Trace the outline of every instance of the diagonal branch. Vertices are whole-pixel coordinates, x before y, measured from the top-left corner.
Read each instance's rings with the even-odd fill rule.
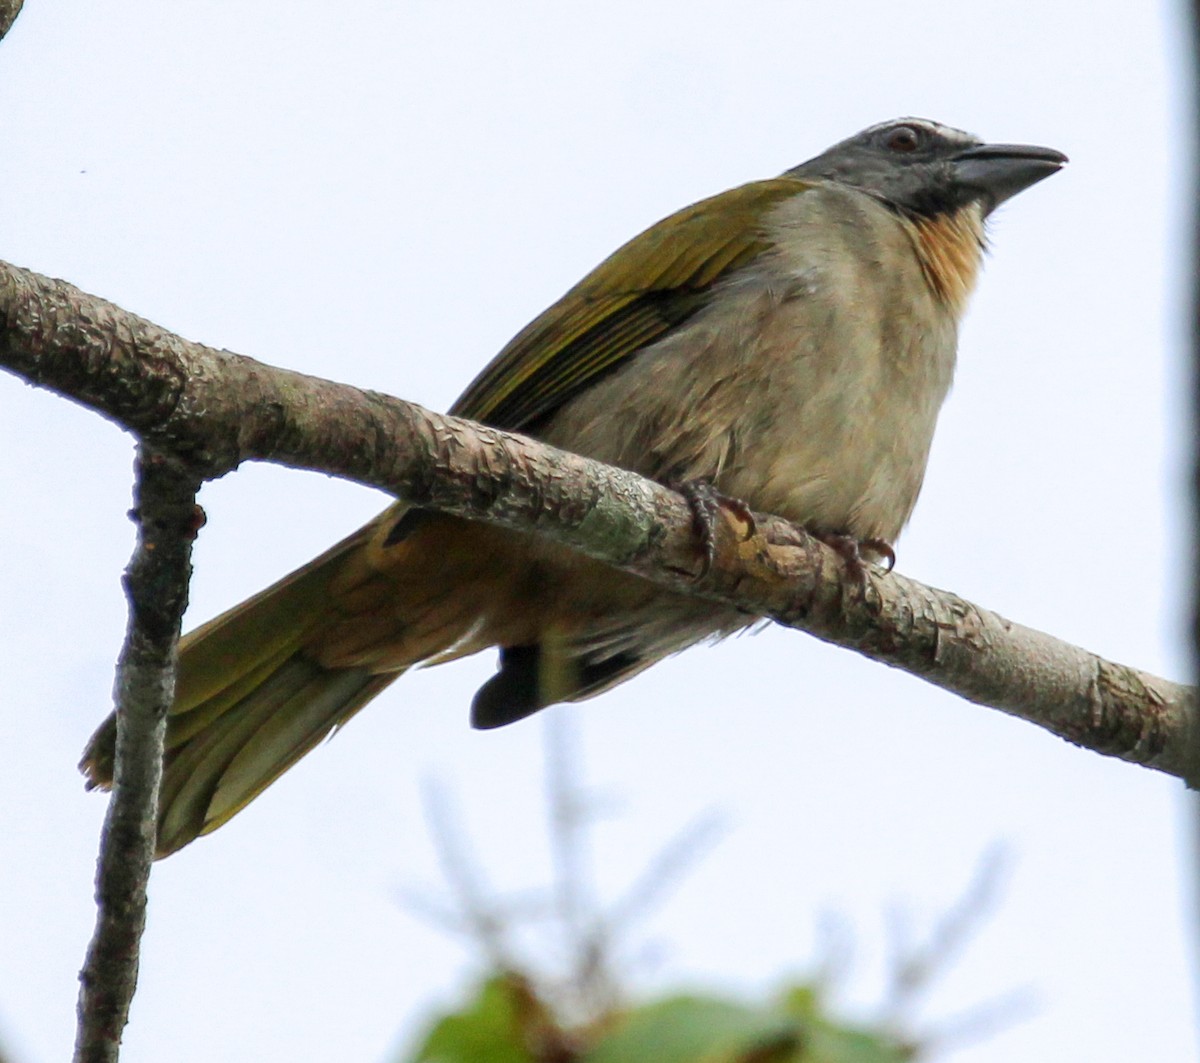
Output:
[[[719,529],[716,561],[708,573],[696,577],[691,513],[683,497],[642,477],[461,419],[445,417],[387,396],[265,365],[242,356],[194,344],[69,285],[0,263],[0,365],[107,415],[159,450],[189,463],[198,477],[216,478],[246,460],[263,460],[332,474],[381,488],[421,506],[540,534],[674,590],[722,601],[907,671],[974,702],[1029,720],[1074,743],[1192,781],[1200,779],[1200,727],[1195,690],[1110,661],[895,573],[872,570],[858,582],[833,551],[776,517],[758,516],[752,524],[727,513]]]
[[[0,39],[6,36],[23,7],[23,0],[0,0]]]

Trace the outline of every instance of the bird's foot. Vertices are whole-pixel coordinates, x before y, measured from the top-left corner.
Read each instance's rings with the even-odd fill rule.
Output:
[[[872,558],[866,558],[864,554],[874,555],[882,561],[885,572],[891,572],[895,565],[896,555],[891,545],[882,539],[872,538],[860,540],[850,535],[839,533],[814,533],[814,537],[835,551],[842,559],[846,566],[848,572],[859,584],[865,584],[866,576],[866,566]]]
[[[701,570],[693,577],[700,580],[711,571],[716,556],[717,524],[721,508],[725,508],[748,526],[746,537],[750,539],[756,532],[756,526],[751,508],[742,500],[722,494],[715,489],[709,481],[702,479],[694,479],[671,485],[684,496],[691,511],[693,526],[701,556]]]
[[[894,569],[896,561],[896,555],[893,547],[887,541],[877,538],[869,538],[861,541],[860,546],[860,551],[865,548],[869,552],[875,554],[881,563],[884,571],[889,573]]]

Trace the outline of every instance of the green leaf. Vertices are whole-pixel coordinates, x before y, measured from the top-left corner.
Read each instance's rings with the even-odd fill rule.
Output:
[[[407,1057],[407,1063],[536,1063],[526,1044],[522,1010],[522,997],[527,991],[508,977],[501,976],[492,978],[483,983],[475,997],[461,1010],[448,1014],[436,1021],[426,1038],[413,1055]]]
[[[803,1051],[795,1057],[798,1063],[905,1063],[912,1058],[912,1050],[884,1033],[863,1029],[830,1020],[822,986],[815,982],[800,982],[786,988],[778,995],[778,1005],[784,1013],[795,1018],[804,1028]]]
[[[800,983],[785,990],[769,1007],[756,1007],[712,996],[680,995],[634,1009],[590,1034],[597,1039],[584,1051],[579,1044],[589,1037],[581,1030],[568,1038],[522,978],[508,974],[484,981],[464,1008],[438,1018],[414,1054],[404,1057],[403,1063],[538,1063],[539,1059],[576,1059],[580,1063],[909,1063],[914,1052],[884,1033],[831,1022],[818,985]]]
[[[779,1007],[787,1014],[803,1020],[825,1021],[823,1009],[824,1003],[822,988],[818,982],[802,982],[786,987],[778,996]]]
[[[816,985],[797,985],[787,990],[773,1007],[757,1008],[715,997],[677,996],[629,1012],[617,1028],[597,1042],[580,1063],[908,1063],[913,1052],[882,1033],[832,1023],[822,1009],[821,993]]]
[[[910,1063],[913,1052],[907,1047],[896,1043],[884,1035],[828,1025],[812,1029],[809,1033],[802,1053],[795,1057],[798,1063]]]
[[[793,1053],[799,1029],[794,1021],[776,1011],[764,1011],[714,997],[678,996],[629,1012],[616,1030],[600,1040],[583,1058],[583,1063],[738,1063],[752,1059],[772,1063],[796,1058]]]

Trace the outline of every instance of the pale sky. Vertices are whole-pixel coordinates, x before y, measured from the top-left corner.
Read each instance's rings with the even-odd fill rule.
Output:
[[[964,4],[961,0],[537,3],[59,2],[31,3],[0,52],[0,258],[73,282],[192,339],[443,408],[512,334],[626,238],[676,208],[737,183],[777,173],[874,121],[916,113],[1001,141],[1051,145],[1072,157],[1067,169],[1006,205],[993,224],[993,251],[962,332],[957,382],[940,422],[923,497],[897,552],[901,571],[1115,659],[1184,680],[1183,600],[1193,560],[1185,536],[1185,33],[1175,6],[1084,0]],[[753,996],[815,965],[826,912],[853,925],[858,946],[838,999],[868,1017],[883,991],[885,912],[906,904],[919,931],[954,902],[993,843],[1012,856],[996,914],[926,1002],[920,1029],[1018,989],[1037,996],[1032,1018],[947,1056],[958,1063],[1022,1060],[1171,1061],[1193,1059],[1193,894],[1184,791],[1175,781],[1074,748],[1040,731],[793,632],[771,631],[672,659],[602,698],[572,709],[591,783],[622,809],[596,829],[594,865],[600,891],[614,898],[677,827],[710,807],[724,812],[732,828],[644,929],[660,961],[627,971],[632,992],[700,985]],[[402,887],[440,885],[419,795],[428,777],[452,787],[494,883],[518,890],[546,881],[540,721],[480,735],[467,728],[469,696],[494,666],[484,657],[406,677],[226,828],[155,867],[142,973],[123,1060],[383,1060],[432,1008],[453,1000],[476,958],[397,904]],[[91,879],[104,798],[85,794],[74,763],[109,704],[112,666],[125,624],[119,577],[130,551],[130,439],[95,416],[0,376],[1,624],[0,1043],[21,1063],[67,1059],[73,1037],[76,978],[93,920]],[[206,488],[189,624],[217,613],[310,557],[383,507],[379,494],[312,475],[258,466]]]

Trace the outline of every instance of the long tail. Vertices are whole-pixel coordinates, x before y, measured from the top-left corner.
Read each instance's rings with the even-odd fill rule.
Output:
[[[746,619],[663,594],[651,585],[520,535],[449,517],[421,517],[399,505],[290,576],[186,636],[180,643],[176,694],[168,718],[158,831],[157,855],[166,855],[222,825],[412,665],[444,663],[494,645],[502,647],[500,673],[482,688],[474,703],[474,725],[490,728],[517,720],[554,701],[585,699],[624,680],[667,654],[710,635],[744,626]],[[116,719],[111,715],[91,738],[81,764],[91,786],[110,787],[115,763]]]
[[[346,557],[368,539],[378,525],[370,525],[266,590],[185,636],[180,643],[176,697],[169,716],[160,804],[157,856],[165,856],[226,822],[297,761],[403,673],[401,668],[382,672],[361,667],[326,667],[303,652],[304,641],[321,615],[331,579],[338,574]],[[111,787],[115,756],[116,718],[110,714],[90,740],[80,765],[91,787]]]

